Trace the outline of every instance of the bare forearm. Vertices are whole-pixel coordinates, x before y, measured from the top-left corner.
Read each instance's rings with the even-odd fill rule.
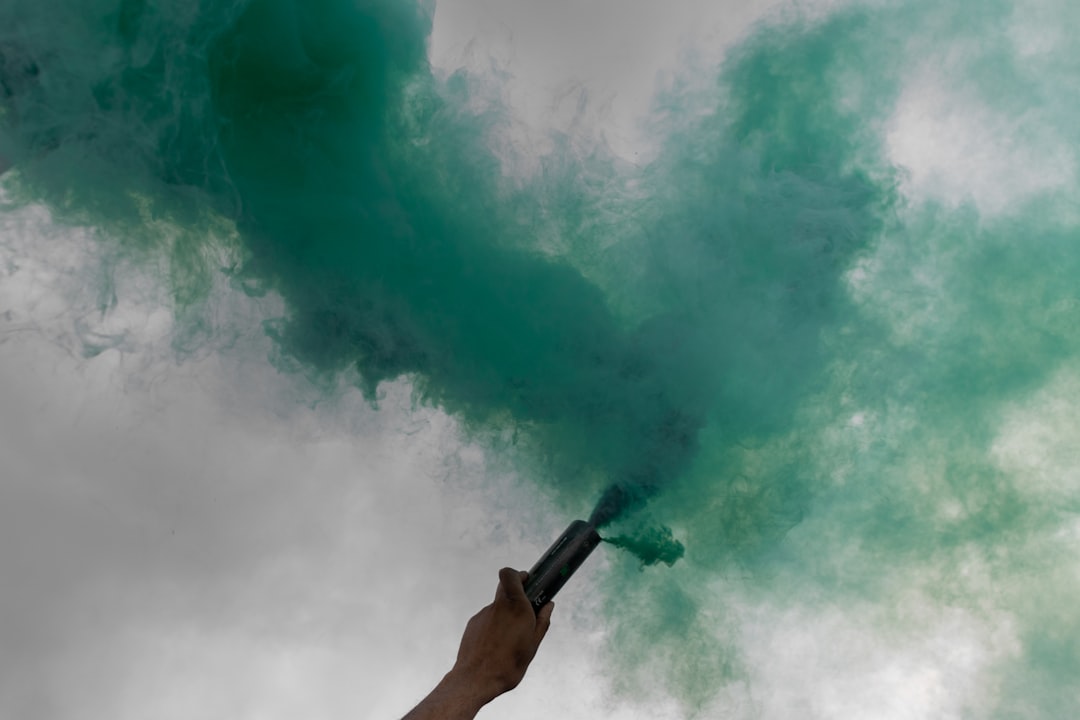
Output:
[[[491,698],[485,697],[463,676],[451,670],[426,698],[401,720],[472,720],[480,710]]]

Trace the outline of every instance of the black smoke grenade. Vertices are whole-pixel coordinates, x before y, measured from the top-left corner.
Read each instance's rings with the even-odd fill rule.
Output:
[[[584,561],[601,540],[593,524],[580,520],[575,520],[570,525],[531,569],[525,585],[525,592],[536,613],[557,593]]]

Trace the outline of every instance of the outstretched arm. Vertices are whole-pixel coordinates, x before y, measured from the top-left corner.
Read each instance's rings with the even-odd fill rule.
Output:
[[[528,573],[503,568],[499,573],[499,584],[494,602],[481,610],[470,619],[464,632],[455,664],[451,670],[425,699],[402,720],[471,720],[483,706],[499,695],[516,687],[521,681],[549,626],[553,604],[549,602],[537,615],[526,597],[523,585]]]

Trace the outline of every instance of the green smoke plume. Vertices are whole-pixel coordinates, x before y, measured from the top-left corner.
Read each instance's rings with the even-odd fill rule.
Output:
[[[422,401],[443,407],[481,437],[520,434],[535,476],[572,514],[600,499],[592,517],[602,525],[642,514],[672,527],[686,546],[686,559],[669,570],[617,564],[609,582],[616,686],[673,691],[689,711],[710,714],[718,697],[759,716],[785,716],[779,700],[755,700],[752,605],[825,618],[839,606],[880,636],[915,642],[926,623],[925,605],[951,609],[979,627],[1006,626],[1009,638],[990,648],[955,716],[1065,718],[1080,692],[1080,627],[1070,609],[1080,584],[1075,547],[1076,477],[1063,459],[1032,463],[1015,441],[1057,394],[1076,398],[1078,228],[1075,207],[1076,107],[1066,88],[1075,86],[1080,57],[1066,45],[1030,40],[1080,19],[1067,4],[970,1],[852,4],[821,13],[786,12],[759,27],[731,52],[709,90],[667,93],[656,100],[660,156],[641,170],[607,159],[548,158],[540,175],[522,184],[505,179],[486,139],[498,119],[469,111],[469,77],[437,81],[426,62],[429,10],[403,1],[271,0],[163,5],[135,0],[71,4],[13,1],[0,10],[3,106],[0,152],[16,169],[9,183],[22,201],[46,201],[61,220],[97,226],[119,254],[166,258],[185,347],[207,338],[200,308],[222,252],[237,260],[226,271],[245,292],[279,294],[286,316],[269,324],[283,366],[327,378],[355,368],[372,401],[381,381],[407,376]],[[895,162],[889,136],[905,103],[923,99],[930,84],[978,119],[929,147],[977,151],[959,199],[917,196],[915,179]],[[1078,420],[1063,410],[1035,451],[1054,458]],[[1005,189],[998,208],[976,192],[987,182]],[[796,704],[787,709],[806,717],[828,717],[827,708]],[[623,542],[669,541],[660,529]],[[1039,165],[1051,157],[1063,168],[1055,177]],[[641,558],[661,557],[658,545],[636,549]]]
[[[654,345],[672,332],[623,326],[599,290],[567,264],[528,249],[542,208],[533,197],[514,197],[502,184],[497,161],[484,144],[484,125],[436,89],[424,52],[429,20],[420,9],[404,3],[290,2],[261,1],[226,11],[219,3],[185,13],[132,2],[79,28],[91,65],[59,48],[27,48],[22,38],[36,35],[18,16],[10,26],[22,31],[4,44],[17,82],[27,86],[10,99],[16,162],[26,159],[24,192],[50,201],[66,217],[139,235],[147,216],[194,227],[176,245],[181,298],[193,297],[203,234],[217,215],[234,222],[244,256],[237,276],[251,292],[275,291],[287,302],[288,316],[270,328],[287,359],[319,375],[356,367],[372,400],[381,380],[413,376],[420,398],[459,416],[471,427],[523,425],[556,457],[570,486],[586,471],[621,487],[617,504],[606,503],[597,518],[603,524],[641,500],[685,463],[702,410],[670,372],[693,361],[673,347],[657,359]]]

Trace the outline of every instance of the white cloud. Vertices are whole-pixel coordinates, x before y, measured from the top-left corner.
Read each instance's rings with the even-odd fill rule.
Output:
[[[1077,158],[1069,138],[1061,136],[1046,119],[1044,107],[1032,107],[1023,111],[993,107],[964,74],[965,65],[978,50],[958,43],[931,51],[920,66],[910,72],[885,135],[891,161],[908,172],[903,188],[915,201],[938,200],[950,206],[972,203],[987,217],[1006,213],[1039,194],[1075,187]],[[1017,62],[1022,66],[1026,46],[1037,44],[1028,25],[1023,32],[1017,32]]]
[[[943,606],[934,599],[913,592],[888,609],[877,606],[826,607],[795,602],[790,607],[762,606],[744,609],[745,646],[752,672],[751,684],[762,718],[787,719],[873,718],[883,720],[941,720],[983,716],[993,708],[994,662],[1017,651],[1017,644],[1007,615],[981,617],[966,610]]]
[[[743,35],[750,24],[778,5],[782,0],[727,0],[723,2],[623,0],[532,2],[527,1],[439,0],[430,50],[433,66],[447,73],[463,67],[496,85],[517,121],[511,144],[526,154],[550,151],[549,132],[562,132],[578,137],[603,137],[610,148],[629,161],[640,161],[654,150],[655,139],[639,124],[650,109],[654,94],[667,78],[682,70],[689,56],[706,68],[720,61],[727,46]]]

